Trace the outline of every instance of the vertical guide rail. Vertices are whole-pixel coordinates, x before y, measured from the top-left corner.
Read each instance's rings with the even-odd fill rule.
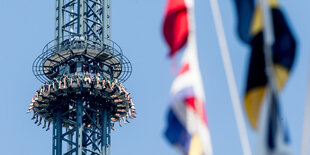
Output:
[[[101,113],[102,113],[101,120],[101,126],[102,124],[101,133],[101,155],[110,155],[110,143],[111,145],[110,136],[111,131],[110,124],[111,126],[110,121],[110,112],[106,109],[104,108]]]
[[[227,43],[224,30],[220,12],[218,4],[218,0],[210,0],[211,7],[215,25],[216,31],[217,33],[220,46],[222,58],[223,60],[226,76],[228,83],[231,98],[235,116],[240,137],[243,153],[245,155],[251,155],[251,149],[249,143],[245,125],[245,123],[242,111],[240,97],[239,99],[238,91],[235,80],[232,66],[231,62]]]
[[[107,31],[108,27],[108,22],[107,24],[108,18],[108,9],[107,11],[108,5],[108,0],[102,0],[104,1],[103,4],[103,15],[102,13],[103,17],[103,37],[102,39],[104,44],[107,44],[107,41],[103,38],[108,38],[109,40],[108,35],[109,37],[108,33],[108,29]]]
[[[88,9],[87,4],[89,4],[89,0],[82,0],[82,5],[81,7],[83,11],[80,17],[80,18],[82,21],[82,25],[81,25],[83,30],[82,33],[82,35],[86,35],[87,34],[86,38],[85,39],[90,37],[90,34],[87,32],[91,32],[88,30],[93,28],[89,28],[86,26],[88,22],[89,16],[88,18],[89,8]]]
[[[88,136],[85,130],[83,128],[82,135],[82,154],[80,155],[86,155],[87,153],[87,140]]]
[[[55,121],[56,127],[56,155],[62,155],[62,125],[61,114],[61,110],[58,110],[56,116],[56,123]]]
[[[92,119],[96,122],[93,122],[91,123],[92,131],[91,130],[92,137],[91,137],[93,142],[92,147],[92,151],[95,152],[96,150],[96,142],[95,144],[96,140],[96,134],[97,136],[96,130],[96,126],[95,125],[97,124],[95,124],[98,120],[96,118],[96,113],[93,113]],[[95,155],[93,152],[91,155]]]
[[[110,109],[107,113],[107,125],[108,129],[106,130],[108,130],[107,135],[107,141],[108,145],[107,143],[108,150],[107,148],[108,154],[109,155],[111,155],[111,111]]]
[[[58,23],[58,7],[59,9],[58,4],[58,0],[55,0],[55,15],[54,13],[55,17],[55,21],[54,24],[55,28],[54,35],[56,36],[54,36],[56,40],[54,42],[55,45],[58,45],[58,28],[59,30]]]
[[[73,144],[72,146],[74,132],[72,132],[70,131],[72,130],[74,130],[69,128],[68,127],[67,132],[71,132],[70,135],[69,133],[68,138],[70,142],[69,144],[68,142],[68,150],[66,151],[71,151],[73,148]],[[69,111],[73,109],[73,105],[69,104]],[[71,113],[69,115],[69,119],[73,120],[73,117]],[[72,153],[68,153],[68,155],[72,155]]]
[[[76,105],[77,103],[76,108],[76,124],[77,122],[76,127],[76,142],[77,144],[76,149],[77,155],[82,155],[83,149],[83,145],[82,147],[83,141],[83,121],[82,123],[83,119],[82,120],[83,116],[83,101],[82,99],[78,99]]]
[[[74,19],[74,4],[71,4],[70,9],[71,12],[70,17],[70,21],[71,23]],[[74,31],[74,24],[72,24],[70,28],[71,37],[73,37]]]
[[[84,25],[83,27],[84,23],[84,19],[83,15],[84,13],[84,9],[83,5],[84,7],[83,3],[84,4],[83,0],[78,0],[77,11],[78,15],[77,19],[78,18],[77,34],[79,35],[83,35],[84,31]]]
[[[57,34],[57,38],[58,44],[56,45],[59,45],[63,40],[63,14],[64,16],[63,9],[63,0],[58,0],[58,29],[56,28]]]
[[[103,14],[102,12],[103,20],[103,30],[102,34],[103,33],[102,37],[103,37],[102,39],[104,44],[107,44],[107,41],[103,38],[111,39],[111,0],[103,0]]]
[[[73,142],[73,133],[70,133],[69,136],[69,141],[72,142]],[[71,151],[73,148],[72,143],[69,143],[68,146],[68,151]],[[72,153],[67,154],[70,155],[72,155]],[[67,130],[70,131],[70,130],[71,129]]]
[[[108,20],[107,23],[108,21],[107,25],[108,23],[107,27],[108,39],[111,39],[111,23],[112,25],[111,21],[112,23],[111,16],[112,16],[111,11],[112,13],[111,4],[112,6],[111,0],[108,0],[108,4],[107,9],[108,9],[108,13],[107,18],[108,16]]]
[[[56,151],[56,117],[54,114],[53,119],[53,136],[52,134],[53,139],[52,146],[53,150],[52,151],[52,155],[55,155]]]
[[[102,150],[101,148],[102,154],[100,155],[107,155],[107,137],[106,139],[107,133],[107,110],[104,108],[102,111],[101,122],[102,120],[101,125],[102,125],[101,134],[101,144]]]
[[[95,15],[94,19],[96,22],[100,22],[100,21],[97,16],[98,12],[99,6],[100,5],[96,4],[92,6],[94,7],[92,8],[94,11],[94,17]],[[99,26],[97,23],[94,27],[94,32],[97,33],[98,33],[98,30]],[[97,38],[98,37],[94,38],[94,40],[98,41],[99,40],[102,38]],[[96,3],[99,3],[99,0],[96,0]],[[97,34],[95,35],[97,36]],[[98,36],[99,37],[99,34]]]

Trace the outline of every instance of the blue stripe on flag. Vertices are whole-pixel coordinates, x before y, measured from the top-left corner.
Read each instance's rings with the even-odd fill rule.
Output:
[[[186,153],[188,152],[190,144],[191,139],[191,135],[189,134],[185,128],[180,122],[172,110],[173,109],[169,109],[168,116],[168,127],[165,133],[165,135],[171,144],[177,145],[178,146]]]

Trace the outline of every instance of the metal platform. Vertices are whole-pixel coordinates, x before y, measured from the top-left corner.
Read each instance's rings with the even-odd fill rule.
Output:
[[[110,72],[114,75],[110,75],[114,78],[118,78],[120,82],[124,82],[130,77],[132,70],[132,66],[129,60],[124,56],[120,47],[114,42],[108,39],[104,39],[104,41],[100,44],[91,40],[87,40],[87,38],[83,36],[71,38],[64,41],[59,45],[55,45],[58,40],[54,40],[47,44],[43,49],[42,54],[37,57],[33,63],[32,69],[34,74],[38,80],[44,83],[50,80],[58,75],[59,68],[62,64],[66,63],[76,57],[82,57],[86,59],[90,63],[100,63],[95,65],[99,65],[101,72]]]
[[[83,106],[87,107],[89,113],[97,112],[101,109],[109,109],[111,112],[111,120],[115,122],[126,115],[129,110],[130,104],[130,100],[126,96],[124,92],[120,93],[116,88],[112,91],[108,88],[102,88],[102,86],[93,86],[85,83],[78,85],[75,83],[67,87],[55,88],[51,88],[51,90],[40,94],[37,99],[34,103],[34,109],[42,118],[51,120],[54,114],[59,110],[66,113],[61,115],[67,119],[71,119],[76,120],[75,111],[69,109],[75,109],[75,104],[77,100],[83,98],[84,102],[85,101]],[[92,122],[85,114],[84,122],[87,124],[86,122]],[[70,122],[63,121],[65,122],[65,126],[70,127]]]

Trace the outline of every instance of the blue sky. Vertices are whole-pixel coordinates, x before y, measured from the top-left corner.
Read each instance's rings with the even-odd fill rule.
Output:
[[[128,0],[124,1],[113,1],[112,8],[112,39],[121,46],[124,53],[132,63],[133,67],[132,77],[124,84],[132,94],[138,113],[138,118],[122,128],[117,127],[112,136],[112,155],[124,154],[147,155],[176,155],[180,153],[168,143],[163,135],[166,125],[166,116],[169,103],[169,90],[174,77],[170,72],[171,63],[167,56],[168,50],[162,36],[162,23],[166,0]],[[52,131],[47,132],[36,126],[26,113],[29,103],[36,89],[42,84],[33,76],[31,68],[33,60],[40,54],[45,44],[54,39],[54,1],[31,0],[25,1],[0,0],[0,43],[1,47],[0,68],[1,72],[0,81],[0,96],[1,100],[0,107],[0,144],[1,154],[12,155],[40,155],[51,154],[52,148]],[[229,154],[238,155],[242,154],[239,136],[237,130],[221,57],[210,7],[208,0],[196,0],[196,16],[197,36],[200,65],[203,78],[206,100],[206,107],[214,154],[219,155],[225,155]],[[309,75],[310,25],[308,20],[310,2],[306,0],[291,1],[287,0],[279,0],[288,20],[298,41],[298,52],[294,66],[287,84],[281,94],[282,110],[288,122],[292,141],[292,154],[300,154],[300,148],[304,108],[306,94]],[[241,42],[236,34],[236,18],[233,6],[232,0],[221,0],[219,3],[223,21],[240,98],[242,97],[245,87],[249,54],[249,47]],[[246,122],[248,134],[253,152],[256,146],[256,135]]]

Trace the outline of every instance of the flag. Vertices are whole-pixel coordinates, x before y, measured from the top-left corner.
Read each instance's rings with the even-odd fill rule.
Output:
[[[171,103],[168,114],[168,127],[165,134],[170,143],[171,143],[180,149],[184,154],[193,155],[207,155],[212,154],[212,150],[209,130],[207,121],[204,100],[204,92],[199,69],[195,42],[189,41],[188,45],[185,51],[179,73],[178,74],[172,85],[171,92]]]
[[[264,47],[263,36],[263,31],[262,12],[259,5],[258,5],[255,10],[253,15],[250,33],[252,37],[250,44],[252,48],[250,59],[250,63],[248,71],[248,76],[245,96],[244,101],[245,106],[245,110],[248,116],[251,126],[256,130],[258,125],[258,120],[262,102],[266,91],[267,77],[265,71]],[[277,84],[278,88],[276,89],[281,90],[287,80],[294,61],[296,44],[294,36],[292,34],[283,14],[280,9],[279,5],[277,4],[276,0],[270,0],[269,6],[271,7],[271,11],[274,33],[275,42],[272,47],[273,64],[275,77]]]
[[[169,56],[172,57],[186,44],[188,38],[189,28],[188,11],[188,7],[185,1],[186,0],[168,0],[167,6],[166,8],[164,22],[163,27],[163,31],[164,37],[166,41],[170,48],[170,51]]]
[[[238,20],[238,24],[237,28],[240,39],[246,43],[250,43],[252,36],[251,38],[250,31],[250,27],[253,13],[254,9],[254,0],[235,0],[235,4],[237,13]]]
[[[184,45],[186,44],[185,52],[182,58],[181,66],[179,72],[172,85],[171,92],[171,103],[168,112],[168,119],[167,128],[165,132],[165,135],[169,142],[181,150],[184,154],[191,155],[208,155],[212,154],[211,139],[206,116],[204,91],[199,66],[197,52],[195,31],[194,30],[194,0],[186,0],[186,10],[180,8],[184,7],[185,1],[183,0],[169,0],[167,11],[176,6],[184,5],[181,7],[175,7],[178,9],[173,9],[172,13],[179,13],[185,11],[187,13],[186,17],[182,17],[187,25],[182,25],[187,28],[188,35],[181,36],[185,39]],[[177,42],[181,39],[177,37],[180,35],[173,32],[177,32],[180,30],[173,30],[180,28],[180,25],[176,25],[170,21],[165,23],[173,25],[164,26],[164,32],[170,33],[168,34],[177,36],[170,36],[171,42]],[[175,15],[170,15],[174,22]],[[167,12],[166,14],[166,21],[167,19]],[[168,39],[167,40],[167,41],[170,46]]]
[[[286,122],[281,113],[280,105],[277,97],[273,94],[271,96],[270,103],[264,102],[262,108],[262,112],[260,116],[259,135],[260,135],[258,141],[258,150],[257,154],[260,155],[287,155],[291,154],[289,144],[290,146],[290,139],[288,130]]]

